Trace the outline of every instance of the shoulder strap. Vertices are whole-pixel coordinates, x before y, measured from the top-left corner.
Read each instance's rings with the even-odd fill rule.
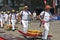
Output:
[[[29,11],[26,12],[29,14]],[[22,13],[23,15],[23,10]]]
[[[16,19],[16,12],[14,15]]]
[[[45,10],[42,17],[43,20],[45,15]]]
[[[22,20],[23,11],[21,13],[21,18]]]
[[[26,12],[29,14],[29,11]]]

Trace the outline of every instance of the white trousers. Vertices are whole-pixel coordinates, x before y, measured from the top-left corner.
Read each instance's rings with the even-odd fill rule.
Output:
[[[46,22],[44,25],[44,29],[42,39],[47,39],[48,34],[49,30],[49,22]]]
[[[28,27],[28,21],[22,20],[23,28],[23,32],[26,33],[27,33]]]
[[[12,30],[16,29],[15,28],[16,20],[11,20],[12,26]]]
[[[0,19],[1,25],[1,27],[3,27],[4,21],[4,19]]]

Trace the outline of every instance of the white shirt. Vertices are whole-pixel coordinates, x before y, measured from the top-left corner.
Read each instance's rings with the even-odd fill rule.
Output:
[[[10,14],[12,20],[16,20],[16,14],[12,13],[13,14]]]
[[[4,19],[5,17],[5,15],[4,14],[0,14],[0,19]]]
[[[43,16],[43,14],[44,14],[44,21],[50,21],[50,15],[52,14],[50,12],[47,12],[47,11],[42,11],[40,15]],[[44,14],[45,13],[45,14]]]
[[[32,13],[29,11],[22,11],[21,10],[20,15],[22,15],[22,20],[29,20],[29,15]]]
[[[9,15],[7,14],[5,14],[5,21],[9,20],[8,19],[9,16],[10,18],[10,13]]]

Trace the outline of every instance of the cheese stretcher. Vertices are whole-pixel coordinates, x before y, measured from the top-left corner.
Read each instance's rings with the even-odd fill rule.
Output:
[[[25,34],[22,30],[18,30],[18,32],[24,36],[25,40],[31,40],[42,39],[42,31],[36,30],[28,30],[27,34],[26,32]],[[48,35],[48,39],[51,40],[52,35]]]

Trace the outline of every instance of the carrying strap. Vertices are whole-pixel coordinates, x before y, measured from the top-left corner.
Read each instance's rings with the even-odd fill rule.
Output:
[[[21,14],[22,16],[23,14],[23,10]],[[28,13],[29,15],[29,11],[25,11]]]
[[[44,20],[45,12],[44,10],[42,17],[41,15],[40,21],[42,21],[43,18]]]
[[[21,20],[23,15],[23,10],[21,13]],[[29,15],[29,11],[25,11],[28,13]]]
[[[45,10],[42,17],[43,20],[45,15]]]
[[[40,18],[40,23],[39,27],[41,27],[42,23],[42,19],[44,19],[45,14],[45,10],[42,16],[42,18]]]

